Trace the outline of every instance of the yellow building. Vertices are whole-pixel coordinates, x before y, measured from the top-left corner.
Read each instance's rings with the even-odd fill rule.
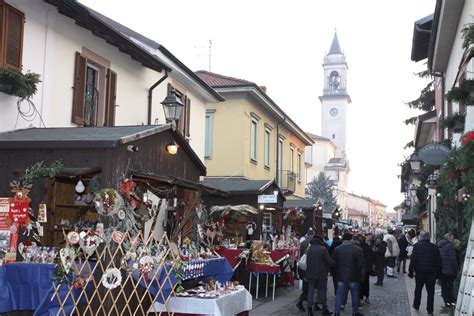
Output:
[[[241,177],[252,180],[275,180],[282,192],[289,198],[303,198],[306,181],[305,158],[305,147],[313,145],[313,141],[267,94],[265,88],[248,81],[225,76],[205,71],[199,71],[195,73],[206,83],[214,89],[227,100],[218,104],[208,104],[206,114],[206,129],[205,164],[207,168],[207,177]]]

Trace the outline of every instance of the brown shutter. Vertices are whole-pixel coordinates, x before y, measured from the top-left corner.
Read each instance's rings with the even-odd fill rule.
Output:
[[[83,55],[76,51],[75,73],[74,78],[72,114],[72,122],[79,125],[84,125],[85,98],[86,84],[86,76],[87,58]]]
[[[24,14],[21,12],[9,6],[6,6],[6,20],[7,20],[5,33],[6,35],[6,42],[5,65],[21,69],[23,41],[24,19]]]
[[[105,122],[105,126],[115,126],[115,121],[116,99],[116,90],[117,74],[108,68],[107,73],[107,81],[106,104],[106,109],[105,113],[106,115]]]
[[[1,3],[0,4],[0,66],[4,65],[4,47],[6,47],[5,43],[4,42],[4,25],[6,20],[5,17],[6,13],[5,8],[5,4]]]
[[[185,106],[185,117],[184,115],[185,121],[185,136],[190,137],[190,111],[191,101],[187,96]]]

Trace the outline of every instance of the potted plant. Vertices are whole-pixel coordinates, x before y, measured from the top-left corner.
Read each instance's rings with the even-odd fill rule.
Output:
[[[465,119],[465,114],[461,114],[457,112],[453,114],[453,115],[442,120],[441,125],[442,128],[454,129],[453,130],[454,133],[460,133],[464,131]]]
[[[16,69],[5,67],[0,67],[0,91],[5,93],[8,94],[13,95],[16,87],[22,85],[22,74]]]
[[[22,74],[19,70],[13,68],[7,67],[0,67],[0,92],[16,96],[22,99],[29,99],[36,93],[37,89],[37,84],[41,82],[39,74],[33,73],[28,71],[26,74]]]
[[[474,105],[474,80],[470,79],[468,80],[464,80],[460,85],[456,87],[452,87],[450,91],[446,94],[446,98],[450,101],[461,102],[459,101],[464,102],[465,105]]]

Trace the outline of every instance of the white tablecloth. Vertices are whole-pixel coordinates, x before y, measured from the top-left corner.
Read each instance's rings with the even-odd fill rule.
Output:
[[[239,286],[239,290],[219,297],[214,299],[207,299],[192,297],[171,297],[166,307],[162,304],[157,302],[151,309],[150,312],[157,312],[164,311],[182,313],[209,315],[220,316],[233,316],[244,311],[250,311],[252,308],[252,295],[244,288]]]

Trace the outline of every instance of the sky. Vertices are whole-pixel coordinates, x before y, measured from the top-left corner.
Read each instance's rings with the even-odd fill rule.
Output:
[[[94,9],[161,44],[193,71],[204,70],[251,81],[267,87],[267,94],[305,131],[321,135],[321,104],[318,98],[323,90],[323,60],[330,47],[335,30],[349,66],[347,88],[353,102],[348,107],[346,151],[350,164],[348,191],[373,198],[387,205],[388,212],[403,201],[403,196],[400,192],[399,165],[412,151],[402,149],[414,136],[414,126],[402,123],[405,119],[422,113],[408,108],[406,102],[416,99],[428,80],[419,78],[414,74],[426,69],[426,60],[416,63],[410,60],[414,22],[433,13],[436,0],[295,0],[291,1],[271,0],[177,0],[169,1],[135,0],[131,6],[129,0],[102,1],[92,0],[79,0],[84,4]],[[211,57],[209,63],[209,41],[211,41]]]

